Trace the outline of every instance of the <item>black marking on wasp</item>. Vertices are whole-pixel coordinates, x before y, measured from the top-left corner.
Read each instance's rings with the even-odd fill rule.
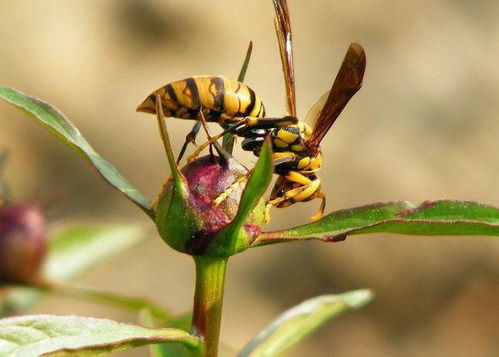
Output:
[[[279,126],[285,126],[295,124],[298,120],[292,117],[270,118],[265,118],[265,108],[259,96],[250,88],[241,82],[221,77],[191,77],[170,83],[158,89],[151,94],[138,106],[137,111],[156,114],[155,106],[156,96],[159,96],[166,117],[170,117],[210,122],[217,122],[225,129],[224,133],[231,132],[242,137],[263,136],[262,131],[257,129],[267,129]],[[189,158],[190,162],[207,146],[214,143],[223,133],[212,138],[208,132],[209,141],[200,146]],[[201,125],[196,125],[188,135],[181,151],[180,159],[188,142],[193,142]]]

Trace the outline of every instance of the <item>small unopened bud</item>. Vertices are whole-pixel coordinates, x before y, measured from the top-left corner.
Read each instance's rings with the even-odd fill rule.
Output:
[[[247,248],[260,233],[264,220],[264,202],[262,199],[247,220],[237,238],[237,242],[230,248],[220,248],[220,242],[216,242],[217,251],[210,251],[210,247],[214,247],[214,240],[218,238],[217,234],[235,218],[239,208],[240,199],[249,175],[248,170],[234,159],[222,160],[215,156],[205,156],[196,160],[184,167],[181,171],[187,181],[184,185],[184,197],[176,191],[175,186],[171,181],[165,186],[159,201],[156,214],[156,224],[163,239],[173,248],[179,251],[193,255],[212,254],[229,256]]]
[[[45,220],[43,215],[38,206],[31,204],[6,204],[0,207],[0,284],[13,283],[28,283],[34,280],[38,275],[42,263],[44,259],[47,242],[45,234]]]

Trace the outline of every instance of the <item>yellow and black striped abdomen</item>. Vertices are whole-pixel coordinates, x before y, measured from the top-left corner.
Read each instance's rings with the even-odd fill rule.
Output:
[[[219,122],[220,124],[231,123],[232,118],[252,117],[261,118],[266,114],[262,101],[251,88],[240,82],[222,77],[190,77],[185,79],[170,83],[160,88],[147,97],[137,110],[143,112],[155,114],[155,101],[158,94],[161,98],[165,116],[187,119],[197,119],[201,107],[207,121]]]

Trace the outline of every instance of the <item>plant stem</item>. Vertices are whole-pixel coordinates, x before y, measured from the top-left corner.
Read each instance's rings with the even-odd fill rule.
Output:
[[[219,257],[198,256],[194,256],[196,268],[196,281],[193,312],[192,328],[192,332],[203,338],[205,342],[206,357],[217,357],[220,329],[225,277],[225,273],[228,259]]]

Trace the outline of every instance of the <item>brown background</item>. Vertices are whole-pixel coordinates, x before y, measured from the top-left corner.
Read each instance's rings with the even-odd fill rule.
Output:
[[[477,200],[499,205],[498,181],[499,167],[499,66],[499,1],[308,1],[290,0],[295,46],[298,106],[301,116],[330,85],[350,41],[362,42],[369,60],[364,85],[323,143],[325,166],[321,173],[330,211],[371,202],[406,199],[414,202],[443,198]],[[169,173],[153,118],[133,111],[147,93],[168,82],[193,75],[215,75],[236,76],[249,39],[256,43],[246,82],[261,95],[271,115],[284,114],[284,89],[272,23],[273,9],[270,0],[240,1],[145,1],[121,0],[105,1],[20,0],[2,3],[0,14],[0,82],[42,98],[64,110],[99,152],[151,198]],[[497,356],[499,352],[499,246],[497,240],[481,237],[449,238],[408,237],[382,234],[350,238],[339,244],[308,243],[277,246],[249,251],[231,260],[228,276],[222,336],[229,346],[238,349],[281,311],[312,296],[364,287],[375,289],[377,299],[363,310],[336,320],[288,355],[293,356]],[[180,313],[190,308],[193,288],[193,266],[189,258],[168,250],[144,216],[110,188],[72,152],[14,108],[0,104],[0,145],[13,153],[6,175],[17,197],[31,198],[37,189],[46,195],[62,188],[67,197],[48,213],[51,220],[85,217],[98,220],[138,220],[151,229],[151,240],[93,270],[82,282],[101,288],[149,297]],[[134,317],[115,310],[55,297],[36,307],[35,313],[72,313],[134,321]],[[318,205],[318,201],[274,211],[269,230],[306,222]],[[176,151],[191,123],[178,121],[170,124]],[[238,150],[237,155],[250,166],[256,159]],[[126,355],[144,355],[146,350],[134,350]]]

